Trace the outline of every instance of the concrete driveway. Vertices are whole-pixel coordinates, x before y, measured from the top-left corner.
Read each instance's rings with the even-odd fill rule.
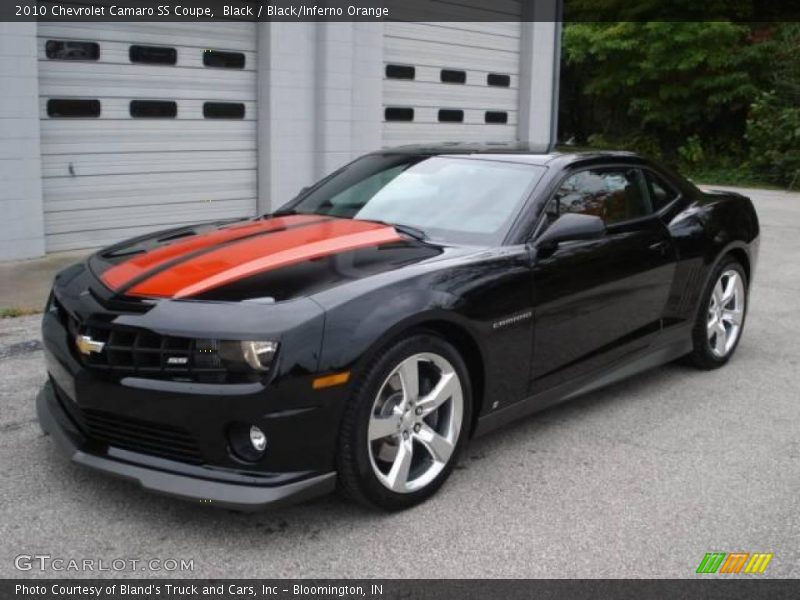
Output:
[[[800,577],[800,201],[800,195],[751,190],[762,222],[762,250],[745,334],[735,358],[722,370],[702,372],[671,364],[535,416],[471,444],[449,483],[433,500],[411,511],[389,515],[371,512],[334,497],[272,513],[236,514],[151,495],[128,483],[83,470],[63,461],[51,440],[42,436],[34,417],[34,393],[45,378],[36,317],[0,320],[0,577],[128,575],[132,572],[17,571],[13,559],[19,554],[44,554],[63,559],[185,559],[194,561],[193,572],[140,571],[135,575],[215,577],[690,577],[707,551],[774,552],[765,576]]]

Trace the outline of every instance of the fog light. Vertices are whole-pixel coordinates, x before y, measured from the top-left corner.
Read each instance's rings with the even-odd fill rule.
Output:
[[[250,426],[250,440],[253,447],[257,452],[262,453],[266,449],[267,441],[266,436],[262,430],[256,426]]]
[[[257,426],[239,422],[231,424],[228,429],[228,435],[230,451],[237,458],[246,462],[255,462],[259,460],[263,457],[268,444],[268,439],[265,433]]]

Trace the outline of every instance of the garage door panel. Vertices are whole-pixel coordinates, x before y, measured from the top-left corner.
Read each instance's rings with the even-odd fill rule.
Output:
[[[481,109],[464,110],[462,122],[464,126],[473,125],[480,125],[485,128],[486,134],[492,134],[497,132],[496,128],[502,125],[516,125],[517,121],[517,111],[503,111],[507,118],[507,123],[503,124],[499,124],[495,123],[487,124],[485,118],[486,111]],[[447,128],[458,127],[460,123],[449,123],[440,121],[438,113],[439,108],[422,107],[415,110],[415,117],[413,123],[395,123],[399,126],[403,126],[417,124],[423,124],[434,125],[434,128],[440,130]],[[393,124],[389,121],[386,125]]]
[[[385,146],[420,143],[514,141],[517,137],[519,89],[521,23],[517,22],[464,22],[428,23],[396,22],[386,23],[384,30],[384,63],[414,67],[411,72],[385,70],[382,99],[384,109],[383,142]],[[508,10],[518,17],[522,7],[516,2],[504,2],[498,5],[462,0],[473,8]],[[458,83],[442,81],[443,70],[463,71],[452,75]],[[387,109],[413,109],[408,111]]]
[[[100,27],[95,24],[82,22],[66,23],[51,22],[39,24],[39,36],[44,37],[93,41],[114,41],[132,44],[173,45],[224,50],[256,51],[255,23],[247,22],[216,22],[134,22],[120,23],[106,22]]]
[[[468,89],[460,85],[442,85],[438,83],[420,82],[414,82],[399,80],[387,80],[384,86],[383,99],[385,106],[439,107],[444,108],[477,109],[489,106],[494,110],[517,110],[517,91],[505,88],[493,88],[486,86],[475,86]]]
[[[187,98],[208,99],[254,100],[256,95],[254,74],[235,70],[212,69],[204,70],[133,64],[124,65],[102,64],[86,62],[46,61],[40,63],[40,87],[46,89],[48,97],[61,97],[65,96],[92,97],[102,96],[109,97],[181,99]]]
[[[145,178],[138,175],[108,175],[88,177],[58,177],[43,179],[43,192],[56,198],[46,206],[45,213],[95,208],[102,209],[113,207],[144,205],[162,205],[200,201],[213,202],[241,198],[250,196],[255,185],[255,173],[251,170],[232,171],[188,172],[152,174]]]
[[[438,21],[434,19],[430,19],[425,21],[424,25],[445,27],[454,30],[466,32],[473,32],[494,35],[519,38],[521,34],[521,25],[520,21],[512,22],[496,21],[492,22],[486,21],[481,22],[469,21],[458,22],[450,21]],[[395,22],[399,23],[404,21],[388,21],[387,24]]]
[[[413,84],[414,82],[423,83],[434,83],[438,85],[441,83],[441,72],[443,68],[450,68],[449,65],[439,66],[414,65],[415,69],[414,80],[394,79],[386,79],[385,85],[398,83],[404,85]],[[447,84],[447,86],[457,90],[461,85],[486,87],[488,72],[484,70],[462,69],[465,73],[466,81],[464,84]],[[515,90],[514,94],[518,88],[518,75],[509,73],[501,73],[509,76],[509,85],[501,88],[494,86],[490,86],[490,90]]]
[[[254,23],[103,23],[40,23],[38,28],[41,141],[47,251],[85,248],[109,244],[126,237],[185,223],[248,216],[255,214],[257,149],[256,144],[256,32]],[[98,42],[101,56],[97,62],[47,59],[44,45],[51,39]],[[178,57],[175,65],[131,64],[129,54],[131,44],[175,47]],[[47,101],[58,98],[99,100],[101,109],[99,117],[70,117],[64,114],[70,105],[60,107],[61,113],[51,118],[47,111]],[[130,117],[131,100],[174,100],[178,114],[162,118]],[[202,62],[204,49],[245,52],[245,69],[205,67]],[[226,102],[245,105],[243,119],[235,111],[226,118],[205,117],[205,102]]]
[[[433,128],[430,123],[417,123],[401,124],[385,123],[385,139],[393,145],[439,142],[447,141],[462,142],[513,141],[516,137],[516,127],[509,125],[492,125],[490,131],[486,131],[488,126],[477,124],[438,124]]]
[[[250,198],[209,203],[197,202],[165,206],[156,216],[152,206],[138,206],[103,210],[94,208],[89,210],[45,214],[45,233],[49,235],[54,234],[89,232],[107,227],[121,229],[124,237],[130,237],[125,230],[134,227],[147,227],[151,232],[185,224],[247,216],[251,216],[256,199]]]
[[[108,246],[120,240],[139,236],[170,228],[170,224],[151,225],[128,227],[111,227],[103,229],[62,233],[48,233],[48,251],[54,252],[88,248]],[[213,217],[208,219],[202,219],[191,222],[198,224],[217,221],[222,219]],[[179,221],[176,226],[180,226],[183,222]],[[240,215],[244,217],[248,215]]]
[[[79,64],[100,64],[131,65],[129,54],[130,48],[132,44],[120,42],[102,42],[99,60]],[[167,44],[177,50],[177,64],[159,67],[163,69],[169,69],[174,67],[185,68],[195,68],[210,71],[219,69],[205,66],[203,62],[204,48],[185,46],[177,46],[171,41]],[[55,65],[65,63],[49,59],[46,54],[46,44],[50,39],[63,40],[70,40],[74,38],[64,36],[38,38],[38,58],[40,62]],[[257,67],[256,62],[256,53],[249,51],[243,52],[245,59],[245,68],[232,70],[236,72],[255,71]],[[80,41],[98,41],[96,40],[76,40]],[[47,65],[40,65],[44,69]],[[145,65],[135,65],[141,67]]]
[[[91,121],[104,120],[131,120],[130,111],[131,98],[120,98],[98,97],[93,99],[99,100],[101,104],[101,113],[99,117],[93,117]],[[207,99],[200,100],[177,100],[177,116],[169,120],[205,120],[203,109],[205,103],[209,101],[214,102],[220,99]],[[237,102],[233,103],[244,105],[244,117],[240,119],[234,119],[234,121],[256,121],[256,101]],[[50,98],[40,98],[39,112],[42,119],[47,119],[47,103]],[[223,102],[232,102],[228,99]],[[226,122],[231,122],[230,118]],[[62,98],[67,96],[58,96]]]
[[[504,51],[490,52],[480,49],[465,47],[459,48],[457,53],[449,42],[426,42],[396,38],[389,38],[385,50],[385,62],[390,63],[433,66],[450,68],[483,70],[488,72],[511,73],[518,73],[518,53]]]
[[[518,34],[509,36],[475,32],[451,27],[450,24],[439,24],[388,22],[385,26],[385,35],[399,39],[425,41],[433,39],[447,39],[456,44],[453,53],[457,54],[460,46],[468,46],[513,52],[517,51],[520,43]]]
[[[137,120],[103,122],[83,119],[73,121],[57,120],[46,120],[42,122],[42,155],[56,154],[150,152],[159,151],[220,150],[256,150],[256,142],[252,123],[244,122],[223,123],[203,121],[184,123],[177,121]]]
[[[255,170],[257,165],[257,155],[255,150],[239,151],[214,151],[164,152],[114,153],[48,155],[42,158],[42,177],[70,177],[70,167],[79,176],[116,175],[150,173],[210,171],[218,171],[246,169]]]

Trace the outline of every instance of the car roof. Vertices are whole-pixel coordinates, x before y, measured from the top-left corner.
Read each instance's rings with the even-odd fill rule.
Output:
[[[566,163],[571,163],[575,161],[611,159],[633,159],[640,158],[634,152],[603,150],[565,146],[539,145],[516,142],[445,142],[431,145],[408,145],[386,148],[378,152],[385,154],[403,154],[425,156],[468,155],[477,158],[500,158],[531,164],[546,165],[555,161]]]

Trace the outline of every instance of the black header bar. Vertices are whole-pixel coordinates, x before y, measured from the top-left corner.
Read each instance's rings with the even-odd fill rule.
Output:
[[[0,5],[0,21],[180,21],[247,20],[258,21],[311,22],[340,21],[476,21],[499,22],[506,21],[579,22],[602,21],[709,21],[726,20],[743,22],[800,21],[800,2],[775,0],[669,0],[533,0],[394,0],[52,0],[1,0]]]
[[[250,579],[235,580],[171,579],[152,580],[142,579],[50,579],[0,580],[0,597],[5,600],[29,598],[33,600],[218,600],[303,600],[307,599],[378,600],[520,600],[546,599],[593,600],[637,599],[658,600],[692,599],[717,600],[795,600],[800,594],[800,581],[755,579],[750,576],[735,579],[698,576],[688,580],[366,580],[284,580]]]

